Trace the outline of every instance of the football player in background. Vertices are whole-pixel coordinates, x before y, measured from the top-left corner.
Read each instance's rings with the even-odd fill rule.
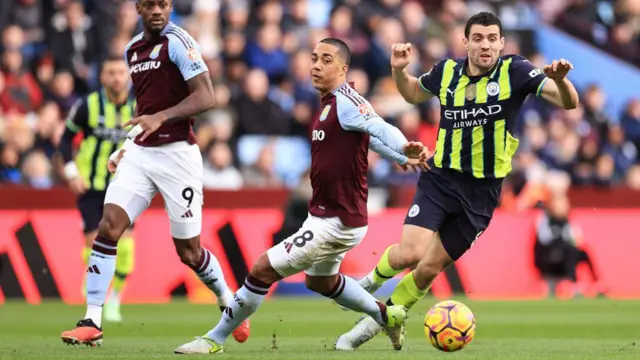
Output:
[[[103,214],[104,202],[107,187],[111,179],[111,174],[107,168],[109,156],[125,142],[127,131],[120,126],[132,118],[135,107],[135,101],[129,90],[129,77],[126,62],[120,57],[111,57],[103,62],[100,73],[101,89],[78,101],[70,111],[59,147],[64,163],[64,173],[70,189],[78,196],[77,205],[82,218],[85,241],[82,257],[86,266],[92,250],[93,242],[98,232],[98,226]],[[131,230],[133,224],[124,233],[118,244],[118,256],[116,261],[114,278],[111,285],[111,292],[105,306],[105,320],[117,322],[121,321],[120,302],[126,279],[133,269],[134,261],[134,244]],[[82,133],[83,139],[74,160],[73,153],[73,141],[78,133]],[[82,291],[85,296],[86,288],[83,282]],[[96,271],[88,267],[87,272]]]

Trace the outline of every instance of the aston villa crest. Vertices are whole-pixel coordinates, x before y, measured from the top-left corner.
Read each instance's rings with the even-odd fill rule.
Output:
[[[156,59],[159,57],[160,51],[163,45],[162,44],[158,44],[160,45],[155,46],[152,52],[151,52],[149,57],[152,59]]]
[[[324,121],[327,117],[330,111],[331,107],[331,105],[326,105],[323,110],[319,118],[320,121]]]

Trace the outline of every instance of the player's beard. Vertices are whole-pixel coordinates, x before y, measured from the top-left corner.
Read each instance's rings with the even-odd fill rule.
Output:
[[[473,62],[480,72],[482,74],[487,72],[494,67],[497,61],[498,57],[491,54],[491,58],[489,62],[485,61],[481,58],[480,53],[473,58],[472,59]]]

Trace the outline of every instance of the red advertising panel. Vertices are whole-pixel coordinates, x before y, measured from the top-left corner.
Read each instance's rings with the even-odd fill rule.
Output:
[[[59,298],[68,303],[82,303],[81,287],[85,274],[81,253],[84,241],[80,227],[81,221],[77,210],[47,210],[17,211],[7,210],[0,213],[0,303],[9,298],[23,299],[30,303],[39,303],[42,298]],[[436,297],[445,298],[457,291],[475,299],[536,299],[546,296],[546,287],[533,265],[534,226],[537,212],[523,214],[497,213],[488,229],[466,255],[437,279],[431,290]],[[215,297],[177,257],[171,239],[168,220],[163,210],[150,209],[137,221],[134,234],[136,244],[134,273],[130,276],[124,302],[167,302],[175,295],[185,294],[193,302],[212,302]],[[619,298],[640,298],[640,278],[632,275],[640,244],[635,237],[640,210],[575,210],[571,218],[583,231],[585,248],[589,252],[607,295]],[[206,209],[204,213],[202,244],[213,252],[220,262],[229,286],[236,290],[258,257],[273,244],[273,234],[279,230],[283,219],[282,211],[274,209],[245,209],[221,210]],[[345,274],[358,278],[374,268],[384,248],[400,240],[405,209],[394,209],[371,215],[368,234],[361,244],[346,256],[342,269]],[[286,282],[302,282],[303,274],[289,278]],[[579,278],[586,272],[579,269]]]

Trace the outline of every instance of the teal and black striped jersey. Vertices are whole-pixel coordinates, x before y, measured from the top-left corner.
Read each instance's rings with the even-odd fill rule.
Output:
[[[485,74],[478,76],[469,76],[466,71],[467,58],[454,60],[448,59],[440,61],[427,73],[420,76],[419,83],[422,89],[439,98],[441,106],[441,118],[433,163],[438,168],[453,170],[484,179],[503,179],[511,170],[511,160],[517,149],[519,142],[514,131],[519,110],[529,93],[539,96],[547,79],[545,75],[525,58],[518,55],[507,55],[501,57],[493,68]]]

